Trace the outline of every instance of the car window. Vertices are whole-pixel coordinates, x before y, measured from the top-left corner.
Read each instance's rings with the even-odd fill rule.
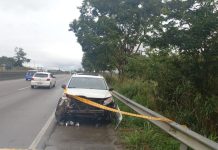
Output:
[[[48,74],[38,73],[37,73],[33,76],[36,77],[40,77],[44,78],[48,77]]]
[[[36,71],[29,71],[25,74],[30,75],[32,75],[36,73]]]
[[[81,77],[80,77],[73,77],[70,82],[68,86],[68,88],[76,88],[91,89],[95,89],[106,90],[107,88],[106,84],[104,79],[98,78]]]

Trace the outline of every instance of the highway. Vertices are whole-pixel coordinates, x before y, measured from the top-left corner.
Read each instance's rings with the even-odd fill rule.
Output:
[[[56,75],[56,87],[51,89],[44,88],[34,89],[30,89],[30,81],[26,81],[23,79],[0,81],[0,148],[6,148],[35,149],[38,144],[36,139],[45,139],[43,149],[48,150],[88,149],[99,150],[99,149],[116,150],[120,150],[125,149],[117,136],[113,125],[106,125],[102,124],[97,127],[95,122],[91,122],[86,119],[78,120],[80,123],[80,127],[70,126],[60,126],[53,123],[54,126],[49,134],[47,139],[43,137],[45,132],[48,131],[45,127],[52,117],[55,121],[53,113],[56,107],[59,98],[63,92],[61,85],[67,82],[71,76],[67,75]],[[150,121],[178,140],[195,149],[217,149],[217,143],[206,138],[174,122],[160,122]],[[122,95],[114,91],[113,95],[118,99],[138,113],[150,116],[155,116],[163,118],[164,117],[142,106],[129,99]]]
[[[59,97],[62,95],[63,89],[61,89],[61,85],[67,82],[70,76],[68,75],[56,75],[57,82],[56,83],[56,87],[51,89],[30,89],[30,81],[26,81],[23,79],[12,80],[0,81],[0,148],[28,148],[55,109]]]

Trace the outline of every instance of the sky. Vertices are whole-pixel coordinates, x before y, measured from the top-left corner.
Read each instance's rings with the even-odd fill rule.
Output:
[[[72,69],[77,69],[81,67],[82,54],[82,49],[78,42],[73,32],[68,31],[70,22],[79,17],[79,12],[78,7],[82,5],[82,0],[0,0],[0,21],[1,19],[0,28],[0,56],[7,56],[11,57],[15,55],[14,51],[15,47],[22,47],[27,54],[27,58],[31,58],[31,62],[27,65],[35,67],[55,68]]]

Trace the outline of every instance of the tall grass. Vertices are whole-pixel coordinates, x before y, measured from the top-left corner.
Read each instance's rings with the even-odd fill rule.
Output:
[[[179,148],[179,142],[168,135],[150,123],[149,121],[137,118],[130,117],[126,116],[125,115],[120,125],[118,132],[118,134],[122,140],[123,144],[123,145],[127,146],[124,148],[131,150],[178,150]],[[118,91],[126,96],[131,99],[133,99],[137,102],[145,106],[152,108],[156,108],[155,97],[154,98],[155,93],[156,83],[154,82],[144,82],[138,79],[138,80],[125,79],[121,83],[117,77],[115,77],[105,76],[108,83],[112,86]],[[117,101],[118,104],[121,110],[135,113],[134,111],[119,101]]]
[[[124,116],[123,120],[122,121],[118,130],[118,134],[126,149],[133,150],[178,150],[179,148],[179,142],[168,135],[150,123],[149,121],[137,118],[135,118]],[[121,110],[130,112],[134,112],[132,110],[120,102],[118,100],[117,102]]]
[[[218,140],[217,132],[208,132],[210,131],[214,131],[214,125],[210,118],[206,118],[215,112],[213,112],[216,106],[217,101],[216,97],[210,97],[206,102],[201,94],[195,94],[198,92],[187,82],[177,86],[177,89],[171,90],[175,92],[171,94],[172,100],[166,101],[161,99],[159,92],[160,88],[157,82],[150,80],[146,80],[138,78],[132,79],[128,78],[124,78],[121,80],[116,76],[105,76],[108,82],[113,88],[127,97],[137,102],[138,103],[164,115],[177,122],[185,125],[189,128],[215,141]],[[179,142],[164,133],[159,129],[148,122],[144,120],[135,118],[128,117],[124,117],[119,130],[120,135],[128,149],[139,149],[137,150],[146,149],[158,150],[179,149]],[[121,110],[128,111],[132,112],[133,111],[123,104],[118,101]],[[217,115],[214,115],[214,122],[217,118]],[[177,101],[182,100],[184,101]]]

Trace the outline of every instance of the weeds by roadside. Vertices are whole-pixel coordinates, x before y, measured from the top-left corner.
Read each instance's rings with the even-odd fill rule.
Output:
[[[161,100],[158,94],[157,90],[158,86],[156,82],[147,80],[125,78],[121,81],[117,76],[105,76],[109,84],[116,90],[120,93],[142,105],[143,105],[155,111],[160,113],[169,118],[181,124],[189,125],[187,126],[195,131],[201,129],[201,134],[205,136],[204,131],[208,128],[200,128],[200,125],[196,124],[193,124],[193,118],[194,116],[190,114],[188,109],[181,109],[185,107],[181,105],[181,108],[176,111],[173,111],[175,106],[164,107],[164,105],[161,105]],[[127,149],[136,149],[140,150],[144,149],[153,150],[173,150],[179,149],[179,142],[160,130],[160,129],[151,124],[147,121],[140,119],[133,118],[129,117],[124,117],[119,130],[119,135],[123,141],[124,145],[127,145]],[[120,109],[125,111],[132,112],[132,110],[120,102],[118,101]],[[216,132],[206,136],[210,139],[216,141],[218,140]],[[192,118],[189,120],[190,115]]]
[[[168,135],[153,125],[148,121],[141,119],[124,116],[123,121],[122,121],[118,130],[118,135],[120,138],[122,142],[126,147],[124,148],[131,150],[178,150],[179,148],[179,142]],[[130,112],[134,112],[132,110],[122,103],[118,101],[117,102],[121,110]]]

